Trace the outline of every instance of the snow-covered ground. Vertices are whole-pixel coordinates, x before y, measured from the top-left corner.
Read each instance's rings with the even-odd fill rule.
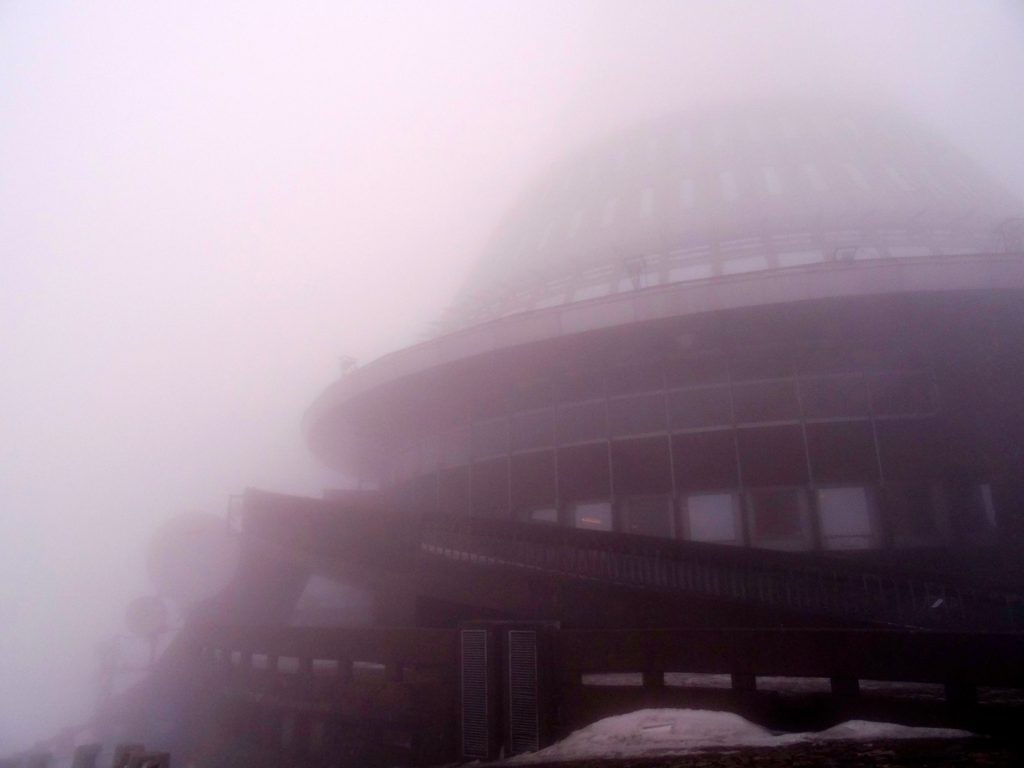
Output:
[[[608,758],[654,757],[723,748],[772,747],[819,741],[865,741],[916,738],[965,738],[973,735],[963,730],[912,727],[887,723],[852,720],[820,732],[777,734],[732,713],[690,709],[647,709],[624,715],[607,718],[575,732],[562,741],[538,752],[518,756],[508,761],[515,764]]]

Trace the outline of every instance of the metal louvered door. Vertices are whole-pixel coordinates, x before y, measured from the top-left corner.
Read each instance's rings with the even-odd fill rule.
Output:
[[[540,745],[540,693],[538,683],[538,630],[510,629],[505,636],[506,734],[506,748],[510,755],[536,751]]]
[[[481,628],[461,628],[460,633],[460,747],[462,759],[488,760],[494,756],[494,729],[495,706],[491,667],[493,663],[491,651],[491,631]]]

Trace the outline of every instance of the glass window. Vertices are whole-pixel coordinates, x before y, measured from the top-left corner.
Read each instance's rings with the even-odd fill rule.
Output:
[[[721,262],[721,268],[722,274],[726,275],[733,274],[739,274],[747,272],[762,270],[767,268],[767,260],[766,256],[762,254],[756,255],[734,258]]]
[[[743,477],[746,484],[757,486],[803,485],[808,481],[807,462],[801,425],[786,425],[760,428],[740,429],[736,432]]]
[[[486,457],[504,454],[508,452],[508,421],[504,418],[475,422],[472,426],[472,449],[474,457]]]
[[[462,466],[451,469],[443,470],[439,473],[439,513],[446,515],[456,515],[465,516],[469,514],[469,466]]]
[[[933,419],[888,419],[876,422],[879,451],[883,475],[887,482],[910,485],[925,484],[940,477],[949,463],[951,443],[944,431]]]
[[[469,457],[469,447],[468,430],[464,428],[458,428],[442,434],[440,442],[442,466],[455,466],[468,463]]]
[[[752,545],[766,548],[796,550],[810,548],[807,499],[803,488],[771,488],[751,490],[747,494],[749,527]]]
[[[688,386],[706,384],[724,383],[728,381],[728,364],[726,358],[714,356],[696,356],[675,361],[670,364],[666,373],[669,386]]]
[[[824,549],[862,549],[877,546],[868,491],[862,487],[841,487],[839,488],[822,488],[817,491],[817,501],[821,537]]]
[[[657,363],[645,363],[641,362],[613,369],[607,374],[607,389],[609,394],[613,395],[628,394],[636,392],[646,392],[659,390],[663,387],[664,373],[662,366]]]
[[[687,516],[688,540],[712,543],[732,544],[739,543],[741,539],[741,533],[738,517],[738,506],[735,493],[711,493],[686,496],[684,509]]]
[[[549,446],[553,445],[554,409],[545,409],[515,414],[512,418],[512,450],[521,450]]]
[[[437,486],[438,478],[434,472],[412,480],[411,503],[416,514],[430,514],[437,512],[438,498],[438,491]]]
[[[793,267],[823,262],[824,258],[822,251],[818,250],[803,250],[778,253],[776,258],[780,267]]]
[[[560,444],[570,443],[602,438],[607,436],[605,401],[592,401],[563,406],[559,409],[557,421],[557,437]]]
[[[733,398],[736,421],[740,423],[747,423],[791,420],[800,418],[799,401],[794,381],[772,381],[743,384],[736,384],[733,388]]]
[[[870,384],[872,405],[876,415],[895,415],[926,414],[932,412],[934,405],[930,378],[925,374],[883,374],[871,377]]]
[[[863,376],[830,376],[828,377],[803,379],[800,384],[804,413],[809,418],[867,416],[870,410],[867,386]]]
[[[508,517],[509,507],[509,466],[508,459],[502,458],[474,464],[472,468],[472,515],[478,517]]]
[[[576,528],[611,531],[613,527],[611,505],[609,501],[590,501],[574,504],[573,509],[573,523]]]
[[[845,483],[849,482],[874,484],[878,477],[878,461],[871,424],[867,421],[848,421],[850,422],[814,423],[806,425],[808,451],[815,480],[820,483]]]
[[[792,360],[786,352],[776,348],[768,347],[762,350],[748,352],[735,356],[732,361],[733,380],[738,382],[761,379],[788,377],[792,374],[793,368]],[[743,328],[743,333],[752,336],[764,330],[764,322],[760,321]]]
[[[707,263],[700,263],[673,267],[669,271],[669,282],[683,282],[693,280],[698,280],[708,278],[713,275],[713,268],[711,264]]]
[[[556,484],[555,457],[553,449],[513,455],[511,459],[511,493],[513,508],[518,511],[554,506],[556,501]]]
[[[532,509],[526,514],[525,519],[529,522],[537,522],[558,523],[558,510],[553,507],[544,507],[540,509]]]
[[[610,472],[608,447],[606,443],[594,443],[592,444],[571,446],[560,448],[557,455],[558,467],[558,491],[560,499],[571,500],[602,498],[610,495]]]
[[[940,489],[937,485],[888,485],[881,490],[882,510],[888,527],[891,531],[894,545],[901,547],[934,545],[939,543],[941,539],[939,521],[941,508],[943,501]]]
[[[991,537],[996,525],[995,508],[990,485],[976,483],[951,467],[945,478],[945,493],[948,504],[948,509],[951,532],[959,541],[978,543]]]
[[[640,495],[668,493],[672,488],[669,442],[668,437],[648,437],[650,438],[614,441],[611,445],[613,484],[617,494],[630,495]]]
[[[624,514],[626,532],[642,535],[670,538],[674,535],[671,510],[671,497],[666,495],[626,497],[620,501]]]
[[[573,297],[573,301],[581,301],[600,297],[608,295],[612,289],[607,279],[602,282],[592,283],[577,287],[574,292]]]
[[[665,432],[666,424],[665,397],[660,393],[613,399],[609,403],[609,425],[611,434],[617,436],[658,432]]]
[[[422,440],[419,448],[421,468],[426,471],[432,471],[436,468],[438,460],[438,439],[436,435],[429,435]]]
[[[696,490],[730,488],[738,485],[738,478],[736,458],[736,446],[733,432],[726,430],[709,432],[697,432],[672,436],[672,454],[676,484],[678,488]]]
[[[670,392],[668,398],[669,423],[672,429],[676,430],[729,425],[732,421],[732,407],[728,387],[711,387]]]
[[[552,307],[560,305],[566,302],[566,291],[562,288],[555,288],[548,292],[533,303],[533,308],[540,309]]]

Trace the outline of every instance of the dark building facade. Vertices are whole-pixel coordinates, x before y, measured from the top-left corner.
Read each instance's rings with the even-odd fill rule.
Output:
[[[306,415],[310,445],[327,463],[385,491],[394,507],[413,517],[435,514],[498,518],[703,542],[795,551],[977,548],[1016,538],[1021,526],[1024,357],[1024,228],[1020,206],[955,149],[887,112],[859,106],[756,105],[677,115],[623,133],[554,167],[504,219],[436,337],[350,372],[329,388]]]

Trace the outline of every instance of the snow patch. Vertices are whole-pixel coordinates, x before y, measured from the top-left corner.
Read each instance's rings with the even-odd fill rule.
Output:
[[[861,741],[888,739],[929,738],[965,738],[974,735],[966,731],[937,728],[923,728],[857,720],[849,721],[820,732],[777,734],[733,713],[691,709],[648,709],[604,719],[573,733],[564,740],[537,752],[518,756],[508,761],[513,764],[609,758],[653,757],[723,748],[752,747],[776,747],[805,742],[850,740]]]

